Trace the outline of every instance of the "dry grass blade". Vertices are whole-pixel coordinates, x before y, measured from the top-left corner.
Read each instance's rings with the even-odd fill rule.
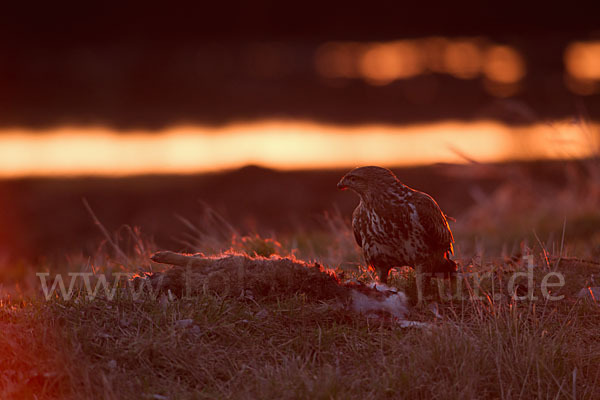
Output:
[[[97,217],[93,211],[91,207],[85,198],[82,198],[82,201],[86,209],[90,215],[95,224],[100,230],[109,244],[110,244],[119,257],[121,257],[124,264],[129,266],[129,259],[126,255],[112,238],[110,234]]]

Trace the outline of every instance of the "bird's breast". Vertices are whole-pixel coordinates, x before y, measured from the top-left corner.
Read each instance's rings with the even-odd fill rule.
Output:
[[[419,255],[429,252],[426,239],[427,235],[419,217],[418,208],[407,199],[399,204],[393,205],[386,201],[380,204],[372,204],[370,208],[363,205],[362,210],[358,213],[362,220],[363,232],[363,241],[368,249],[374,252],[382,253],[409,261],[419,257]]]

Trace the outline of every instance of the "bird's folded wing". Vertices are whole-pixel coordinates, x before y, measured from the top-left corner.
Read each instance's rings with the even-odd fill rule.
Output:
[[[453,253],[452,243],[455,241],[446,218],[436,202],[431,196],[421,192],[417,192],[413,197],[413,201],[418,213],[419,220],[430,240],[437,245],[441,247],[445,247],[448,246],[450,252]]]

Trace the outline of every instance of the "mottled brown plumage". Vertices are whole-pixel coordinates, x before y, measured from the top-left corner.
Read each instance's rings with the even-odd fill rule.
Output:
[[[448,258],[453,252],[454,239],[445,216],[434,199],[427,194],[413,189],[401,183],[391,171],[382,167],[368,166],[354,169],[345,175],[338,184],[339,189],[350,189],[357,193],[361,200],[353,214],[352,226],[357,243],[362,248],[365,261],[376,270],[381,281],[386,283],[390,268],[408,266],[415,267],[417,271],[448,276],[456,272],[456,264]]]

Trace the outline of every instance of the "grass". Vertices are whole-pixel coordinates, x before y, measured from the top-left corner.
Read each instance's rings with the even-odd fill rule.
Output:
[[[61,273],[79,271],[110,274],[157,270],[148,260],[156,246],[144,240],[141,232],[126,228],[104,244],[93,258],[73,258],[60,267],[20,265],[0,273],[5,285],[0,308],[0,399],[129,399],[276,398],[290,399],[405,398],[450,399],[600,399],[600,342],[598,338],[600,311],[597,301],[580,299],[576,295],[583,287],[594,286],[600,267],[596,261],[599,247],[597,200],[558,193],[554,197],[528,189],[526,203],[516,202],[517,210],[510,207],[519,187],[504,187],[465,213],[453,226],[457,243],[457,256],[466,278],[451,289],[462,296],[451,298],[429,298],[427,306],[411,309],[410,319],[430,323],[430,328],[400,328],[390,320],[359,315],[328,300],[317,300],[299,290],[264,299],[202,289],[185,298],[143,295],[137,298],[120,293],[111,301],[101,295],[90,301],[79,285],[70,301],[55,297],[44,301],[35,272]],[[207,212],[208,223],[200,227],[181,217],[189,249],[215,255],[227,249],[252,256],[281,255],[316,261],[337,270],[345,279],[372,280],[370,272],[356,267],[361,261],[346,219],[335,214],[325,219],[322,231],[301,232],[289,237],[242,237],[215,212]],[[507,288],[514,273],[529,272],[522,256],[531,256],[536,267],[531,270],[536,300],[513,300]],[[566,284],[552,289],[552,295],[565,297],[558,301],[545,301],[540,284],[548,272],[562,273]],[[395,271],[390,282],[414,300],[416,293],[413,271]],[[526,275],[514,281],[520,289],[527,282]],[[531,201],[541,205],[533,213],[529,207]]]
[[[506,297],[495,300],[491,280],[482,283],[482,301],[439,301],[437,317],[426,308],[413,310],[411,317],[432,323],[431,329],[400,329],[387,321],[354,314],[325,301],[317,302],[300,293],[293,293],[263,302],[206,291],[185,299],[119,296],[111,301],[101,297],[89,301],[81,290],[70,300],[54,299],[5,300],[0,308],[0,393],[2,398],[139,398],[162,399],[237,398],[504,398],[597,398],[600,394],[600,343],[597,339],[600,314],[596,303],[574,299],[574,294],[584,283],[595,266],[564,260],[559,267],[567,275],[563,301],[514,301]],[[413,282],[409,274],[395,274],[393,282],[411,293]],[[553,264],[536,269],[536,283],[544,271]],[[498,285],[503,279],[495,272],[493,280]],[[461,289],[467,295],[474,288],[466,285]],[[522,270],[524,266],[514,265],[504,269]],[[256,246],[256,238],[245,241]]]

